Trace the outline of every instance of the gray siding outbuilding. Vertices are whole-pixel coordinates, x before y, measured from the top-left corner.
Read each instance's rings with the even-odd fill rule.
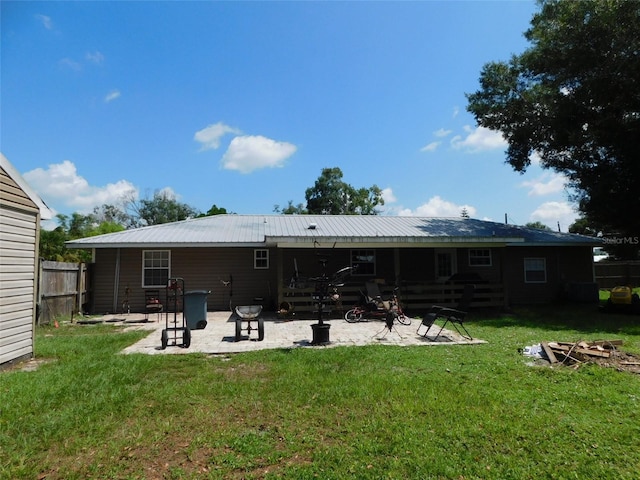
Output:
[[[40,226],[40,220],[51,218],[50,210],[26,182],[4,155],[0,153],[0,367],[21,359],[33,357],[34,335],[38,273],[38,253]]]

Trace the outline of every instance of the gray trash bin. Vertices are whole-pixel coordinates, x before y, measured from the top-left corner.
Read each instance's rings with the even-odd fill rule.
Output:
[[[184,292],[184,312],[186,319],[186,324],[189,329],[204,329],[207,324],[207,296],[212,292],[205,290],[194,290]]]

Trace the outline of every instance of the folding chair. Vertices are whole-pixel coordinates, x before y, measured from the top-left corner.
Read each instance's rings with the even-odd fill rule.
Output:
[[[459,334],[463,337],[471,340],[472,338],[464,325],[465,318],[474,293],[475,285],[465,285],[463,294],[456,308],[452,308],[437,306],[433,306],[423,317],[423,319],[417,330],[417,334],[424,336],[426,338],[430,329],[434,324],[437,319],[443,319],[444,323],[435,337],[434,342],[438,338],[448,323],[451,323]],[[425,333],[420,333],[421,327],[426,327]],[[464,335],[458,327],[460,327],[465,333]]]
[[[161,303],[159,290],[145,290],[145,320],[149,320],[149,313],[158,313],[158,321],[163,310],[163,304]]]

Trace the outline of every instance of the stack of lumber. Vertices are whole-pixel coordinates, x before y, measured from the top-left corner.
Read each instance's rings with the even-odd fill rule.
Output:
[[[622,345],[622,340],[608,340],[606,341],[597,341],[587,342],[583,341],[577,342],[542,342],[541,345],[546,355],[551,363],[561,363],[578,366],[584,363],[614,357],[617,351],[617,347]]]

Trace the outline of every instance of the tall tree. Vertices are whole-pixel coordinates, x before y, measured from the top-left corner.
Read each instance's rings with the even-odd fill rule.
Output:
[[[187,219],[197,217],[200,213],[197,209],[184,203],[178,202],[175,196],[171,192],[163,191],[156,191],[151,199],[143,199],[129,203],[129,209],[134,212],[134,216],[137,216],[137,226],[147,226],[168,223]]]
[[[566,175],[568,183],[575,193],[571,199],[577,202],[581,212],[603,231],[626,235],[640,235],[640,196],[637,192],[640,174],[640,2],[621,0],[595,0],[571,1],[543,0],[524,37],[532,44],[524,53],[514,56],[507,62],[494,62],[486,64],[481,71],[479,91],[468,95],[468,108],[480,126],[502,132],[508,142],[507,161],[516,171],[524,172],[530,164],[533,152],[538,154],[542,166]]]
[[[545,224],[539,221],[535,221],[537,222],[529,222],[525,224],[526,227],[531,228],[548,231],[552,231],[550,230],[552,229]]]
[[[125,227],[117,223],[108,221],[99,221],[94,214],[85,215],[75,212],[70,217],[63,214],[56,215],[59,226],[52,230],[40,230],[40,237],[39,256],[46,260],[73,262],[91,262],[91,251],[79,249],[68,250],[64,243],[69,240],[125,230]]]
[[[378,213],[376,207],[384,204],[381,189],[375,185],[371,187],[357,189],[342,180],[343,174],[339,167],[324,168],[320,176],[316,181],[313,187],[308,188],[305,193],[307,204],[307,210],[309,214],[327,214],[374,215]]]
[[[213,204],[211,208],[205,213],[203,214],[198,215],[201,216],[210,216],[217,215],[226,214],[228,213],[225,207],[218,207],[217,205]]]
[[[292,200],[289,200],[286,207],[282,208],[278,204],[274,205],[273,211],[276,213],[287,214],[291,215],[292,214],[307,214],[308,212],[302,203],[294,205]]]
[[[104,204],[99,207],[95,207],[93,211],[93,216],[95,220],[101,223],[104,222],[121,225],[126,228],[132,228],[136,223],[136,219],[126,212],[126,207],[124,206],[126,197],[124,197],[122,201],[123,205],[122,206],[111,204]]]

